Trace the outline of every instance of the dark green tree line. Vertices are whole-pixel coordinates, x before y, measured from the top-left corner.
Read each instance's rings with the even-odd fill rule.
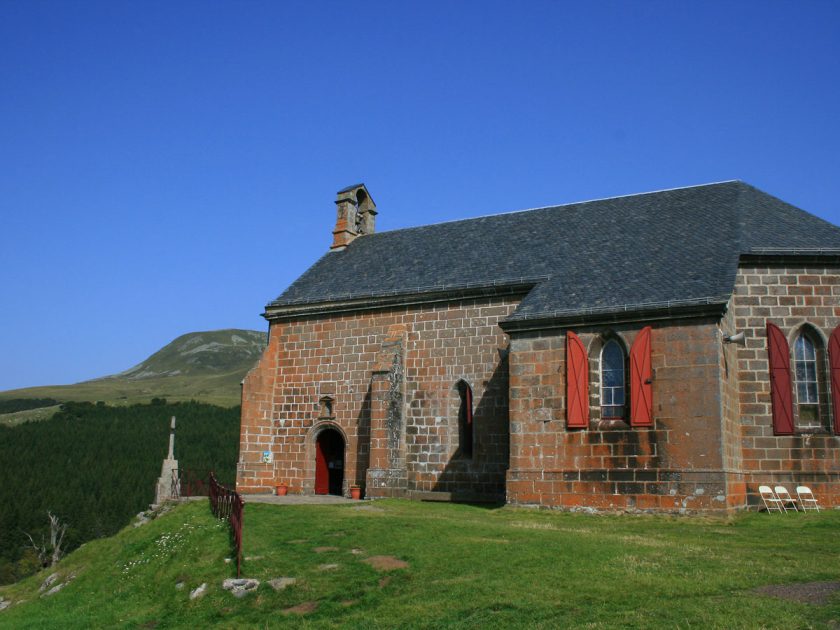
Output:
[[[10,413],[58,405],[60,401],[50,398],[34,398],[30,399],[16,399],[0,400],[0,414]]]
[[[214,469],[221,482],[234,483],[239,437],[239,408],[224,408],[196,402],[168,404],[156,399],[153,404],[117,407],[88,403],[65,403],[60,412],[48,420],[0,428],[0,583],[12,581],[34,570],[26,532],[38,539],[48,528],[47,512],[51,511],[68,525],[65,546],[68,551],[93,538],[111,535],[130,522],[131,518],[153,502],[155,483],[168,448],[169,420],[174,415],[177,419],[175,454],[181,468],[204,472]]]

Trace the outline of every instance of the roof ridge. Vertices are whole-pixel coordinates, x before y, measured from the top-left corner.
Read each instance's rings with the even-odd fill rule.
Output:
[[[728,181],[606,199],[528,211],[412,228],[359,237],[340,253],[324,253],[320,259],[267,307],[267,317],[301,311],[300,305],[324,304],[324,310],[348,308],[369,298],[375,307],[400,303],[396,296],[436,295],[435,299],[469,299],[490,293],[473,292],[471,288],[496,287],[546,275],[517,306],[517,319],[540,320],[541,314],[565,311],[587,313],[625,312],[629,305],[684,304],[688,298],[731,295],[740,259],[747,248],[766,248],[751,254],[754,258],[783,247],[785,255],[816,256],[813,252],[790,254],[816,248],[840,250],[840,228],[739,180]]]
[[[668,192],[736,183],[750,185],[742,180],[732,179],[693,185],[661,189],[643,192],[591,199],[566,203],[549,205],[481,215],[459,219],[455,219],[382,231],[363,236],[370,237],[382,234],[427,228],[434,226],[491,218],[541,210],[556,209],[618,199],[642,196]]]
[[[734,207],[736,232],[735,237],[735,245],[738,251],[742,251],[745,239],[744,231],[745,229],[745,218],[744,205],[751,201],[746,197],[751,193],[759,190],[747,183],[739,188],[735,197]]]

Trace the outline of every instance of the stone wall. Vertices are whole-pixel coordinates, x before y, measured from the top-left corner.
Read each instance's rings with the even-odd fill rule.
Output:
[[[738,353],[740,346],[733,343],[723,344],[723,337],[740,332],[735,323],[734,310],[731,303],[721,322],[721,338],[722,346],[720,372],[721,409],[722,425],[722,450],[723,464],[727,481],[727,508],[731,510],[741,509],[747,506],[747,489],[741,473],[742,461],[739,384]]]
[[[466,497],[503,497],[508,454],[508,409],[507,338],[497,324],[516,308],[519,297],[497,297],[271,322],[268,347],[259,363],[244,380],[240,456],[237,487],[242,492],[268,492],[279,480],[288,483],[291,493],[314,491],[315,443],[318,432],[325,427],[337,428],[345,439],[345,491],[350,482],[364,486],[371,457],[371,417],[377,418],[377,404],[387,395],[385,382],[378,384],[374,374],[382,374],[383,344],[401,343],[403,389],[401,393],[407,492],[447,492]],[[474,406],[474,451],[471,458],[458,457],[458,395],[456,384],[461,378],[472,387]],[[263,450],[272,450],[274,463],[260,463]],[[329,396],[333,410],[325,411],[320,400]]]
[[[718,323],[712,319],[671,323],[654,323],[651,337],[654,428],[637,428],[600,418],[600,351],[607,338],[617,338],[627,351],[644,323],[611,327],[581,327],[573,329],[588,350],[590,363],[590,425],[588,429],[567,429],[565,414],[565,331],[514,334],[511,339],[510,387],[511,465],[508,473],[507,498],[510,503],[568,508],[659,510],[685,512],[726,509],[726,483],[721,445],[721,391],[719,385],[721,366],[721,344]]]
[[[652,322],[653,428],[639,428],[600,417],[600,352],[608,339],[616,339],[627,353],[645,323],[574,327],[589,357],[590,424],[587,429],[566,429],[565,330],[513,333],[509,341],[498,325],[518,305],[519,297],[498,297],[272,322],[268,349],[244,382],[238,489],[244,492],[268,491],[278,481],[288,482],[291,492],[313,492],[317,432],[329,426],[340,431],[346,443],[345,484],[369,485],[370,496],[419,496],[423,493],[451,493],[454,498],[506,497],[513,504],[571,508],[651,510],[682,512],[729,510],[758,505],[758,484],[810,485],[823,505],[840,505],[840,437],[833,433],[826,355],[827,337],[840,322],[840,267],[741,264],[731,302],[722,319],[710,318]],[[801,430],[794,436],[773,436],[765,326],[768,320],[780,327],[792,345],[803,325],[808,325],[821,344],[822,377],[820,413],[826,430]],[[473,457],[462,457],[458,435],[459,379],[472,387],[475,421]],[[723,335],[746,333],[746,347],[722,343]],[[260,462],[263,451],[273,452],[273,463]]]
[[[276,476],[273,463],[261,462],[262,452],[273,450],[276,434],[274,404],[274,394],[278,373],[278,363],[280,351],[279,338],[275,335],[270,335],[268,344],[256,366],[247,373],[242,385],[239,458],[237,469],[237,490],[241,492],[268,492],[279,480]]]
[[[830,393],[825,385],[827,378],[825,351],[828,336],[840,322],[840,267],[798,266],[783,263],[741,265],[732,302],[735,328],[746,333],[747,347],[736,349],[738,378],[740,386],[739,440],[741,463],[738,478],[745,487],[752,505],[758,505],[757,486],[783,484],[792,492],[797,484],[809,485],[823,505],[840,505],[840,436],[834,435],[831,428]],[[820,390],[820,413],[826,430],[820,431],[798,429],[794,436],[775,436],[773,432],[766,334],[766,321],[777,324],[787,338],[792,350],[794,341],[802,326],[810,326],[822,343],[821,369],[823,377]],[[794,390],[794,413],[796,417],[796,395]]]

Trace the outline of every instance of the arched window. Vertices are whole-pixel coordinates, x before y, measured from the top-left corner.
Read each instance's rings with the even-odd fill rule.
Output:
[[[802,330],[796,338],[793,349],[795,386],[797,410],[797,424],[800,428],[817,426],[821,425],[820,397],[824,395],[825,388],[822,351],[821,345],[810,331]]]
[[[626,361],[625,354],[621,346],[615,339],[611,339],[604,345],[601,355],[601,419],[626,419]]]
[[[459,446],[458,451],[461,456],[467,458],[471,458],[473,453],[473,408],[472,391],[469,385],[465,381],[461,380],[457,385],[460,401],[458,415],[458,428]]]

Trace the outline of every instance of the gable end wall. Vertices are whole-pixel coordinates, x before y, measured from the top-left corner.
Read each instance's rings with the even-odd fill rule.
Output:
[[[775,436],[773,432],[766,333],[766,322],[778,325],[792,347],[795,331],[806,322],[816,328],[825,339],[840,323],[840,266],[796,266],[789,263],[740,265],[732,302],[735,330],[746,332],[746,348],[732,348],[737,357],[737,372],[740,385],[739,403],[738,434],[732,441],[740,446],[740,453],[732,455],[733,464],[739,473],[732,475],[732,483],[742,485],[750,505],[759,506],[758,485],[785,485],[792,493],[798,484],[809,485],[822,505],[840,505],[840,437],[829,430],[823,433],[801,433],[790,436]],[[823,389],[820,394],[823,413],[830,417],[830,392]]]
[[[268,492],[281,480],[289,485],[289,493],[310,493],[314,491],[316,433],[321,426],[337,426],[346,437],[344,491],[348,495],[350,483],[364,486],[371,456],[371,406],[380,401],[371,380],[380,371],[381,353],[397,340],[402,344],[403,378],[402,433],[407,484],[403,491],[452,493],[466,497],[503,498],[508,455],[508,381],[506,352],[507,337],[497,324],[518,306],[519,297],[499,297],[273,322],[270,326],[270,344],[259,363],[244,381],[237,489],[245,493]],[[469,382],[474,394],[474,455],[470,460],[456,456],[458,396],[455,386],[459,378]],[[326,390],[334,398],[332,418],[320,418],[318,401]],[[272,450],[273,464],[259,463],[262,450]]]

